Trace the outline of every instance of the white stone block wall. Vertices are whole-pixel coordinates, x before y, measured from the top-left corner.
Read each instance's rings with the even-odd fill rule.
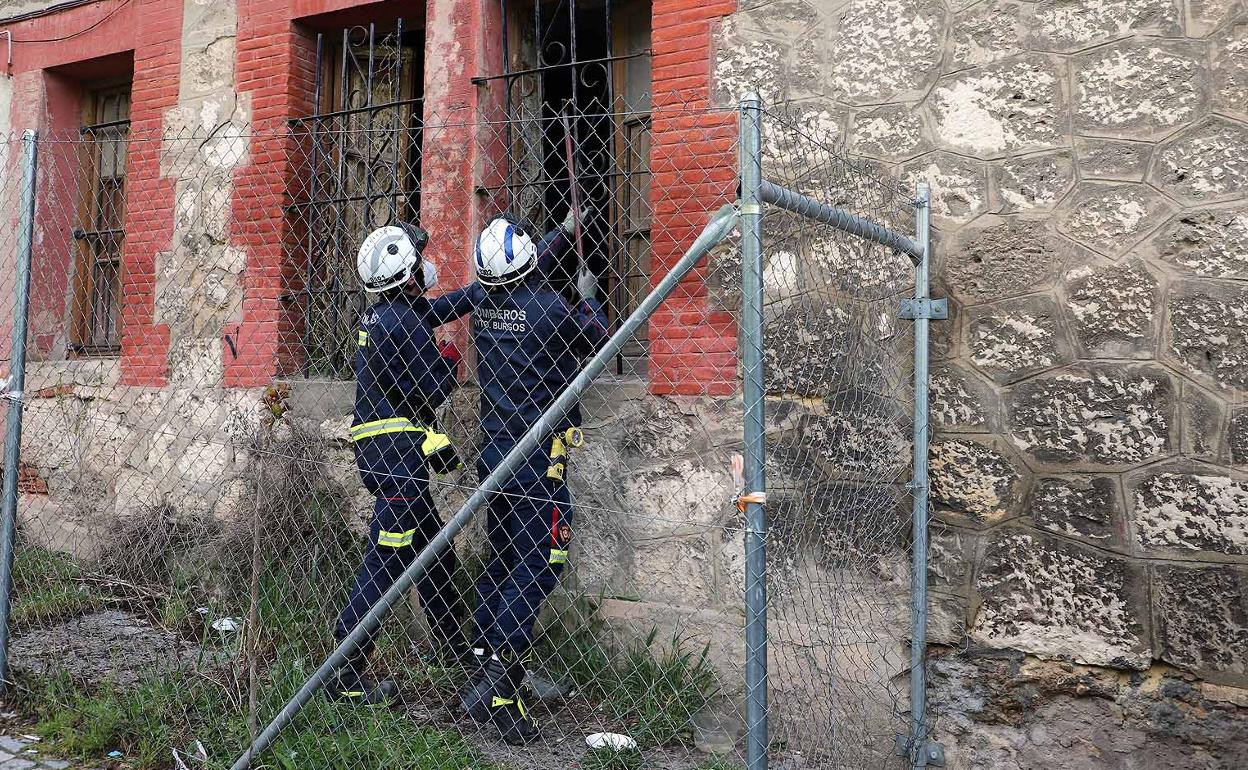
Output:
[[[952,767],[1119,767],[1106,751],[1157,758],[1159,768],[1235,767],[1248,757],[1219,740],[1244,729],[1248,662],[1248,548],[1243,519],[1248,451],[1246,324],[1242,310],[1248,193],[1248,7],[1234,0],[1108,0],[947,2],[943,0],[788,0],[744,3],[720,28],[715,75],[723,104],[756,87],[767,100],[826,116],[828,139],[889,168],[909,184],[924,178],[933,186],[938,295],[950,297],[954,317],[935,326],[932,412],[937,434],[932,450],[934,638],[948,646],[933,664],[937,739],[946,742]]]

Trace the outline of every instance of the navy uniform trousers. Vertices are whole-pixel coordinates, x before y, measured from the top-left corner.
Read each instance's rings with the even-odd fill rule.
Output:
[[[572,497],[565,481],[567,469],[567,448],[561,437],[555,437],[499,492],[494,494],[489,502],[487,534],[492,553],[477,586],[479,601],[473,618],[480,637],[473,642],[496,652],[505,651],[518,658],[526,655],[532,643],[534,626],[542,603],[556,585],[567,561],[573,526]],[[505,440],[490,442],[484,447],[479,467],[483,477],[504,457],[514,444]]]
[[[429,478],[420,449],[425,433],[408,431],[380,435],[357,442],[355,448],[358,468],[364,487],[377,498],[370,528],[368,549],[348,601],[336,623],[335,638],[342,640],[444,525],[429,492]],[[462,603],[453,585],[456,557],[453,548],[447,548],[417,583],[422,607],[438,645],[457,645],[462,634],[457,615]],[[371,650],[372,639],[358,653],[363,658]]]

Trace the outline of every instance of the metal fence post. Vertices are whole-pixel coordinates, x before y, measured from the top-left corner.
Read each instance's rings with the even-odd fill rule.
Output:
[[[765,770],[768,765],[768,681],[766,610],[766,561],[765,470],[761,205],[759,190],[762,183],[761,152],[762,102],[755,92],[742,98],[740,119],[741,243],[743,286],[741,322],[742,355],[744,370],[743,396],[744,406],[744,494],[746,575],[745,580],[746,624],[746,770]]]
[[[0,512],[0,693],[6,692],[8,683],[8,652],[12,581],[13,548],[16,530],[22,411],[28,307],[34,220],[37,164],[37,133],[28,129],[22,137],[22,193],[16,257],[16,291],[11,353],[11,369],[4,397],[8,399],[3,468],[3,506]]]
[[[929,322],[934,315],[930,298],[930,191],[927,182],[920,182],[917,187],[916,206],[916,240],[922,252],[915,267],[915,298],[911,305],[914,324],[914,382],[912,554],[911,706],[911,725],[908,746],[913,768],[926,767],[930,761],[939,759],[939,748],[928,744],[926,712],[926,631],[928,616],[927,596],[928,546],[928,449],[929,439],[928,406]]]

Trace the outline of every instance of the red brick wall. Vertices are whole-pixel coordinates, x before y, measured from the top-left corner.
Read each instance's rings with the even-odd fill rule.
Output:
[[[484,47],[484,42],[497,34],[499,22],[494,0],[428,0],[426,14],[425,87],[421,216],[422,224],[431,234],[428,256],[438,267],[441,290],[452,289],[471,281],[474,273],[470,257],[475,235],[476,205],[473,184],[491,164],[482,162],[483,144],[488,144],[488,130],[473,126],[487,110],[479,103],[478,88],[470,80],[482,70],[486,56],[498,53]],[[466,320],[440,328],[439,337],[454,339],[461,349],[466,350],[470,339]],[[465,34],[465,30],[475,30],[476,34]]]
[[[310,16],[354,9],[366,14],[383,4],[348,0],[238,0],[236,90],[251,99],[252,129],[249,164],[236,171],[231,239],[247,253],[241,317],[224,328],[221,349],[227,386],[259,385],[297,369],[300,362],[299,307],[280,298],[299,286],[300,265],[290,259],[293,232],[282,208],[299,177],[301,153],[286,135],[286,119],[310,110],[315,40],[296,20]],[[717,20],[735,10],[735,1],[655,0],[653,11],[654,110],[652,160],[655,213],[652,260],[657,280],[695,238],[710,211],[731,197],[735,179],[736,116],[730,112],[709,113],[711,38]],[[426,136],[422,219],[434,236],[430,252],[449,288],[468,279],[475,208],[472,183],[484,181],[483,138],[469,124],[490,111],[469,79],[480,72],[497,70],[498,12],[491,0],[428,0],[426,12],[426,119],[434,127]],[[43,86],[29,83],[45,68],[125,50],[134,50],[133,136],[158,135],[164,113],[176,103],[181,55],[181,0],[135,0],[70,46],[53,43],[16,45],[13,71],[26,85],[15,90],[14,127],[40,126],[46,105],[31,103],[29,93],[43,97]],[[174,185],[161,177],[158,143],[135,141],[129,157],[129,216],[123,284],[122,375],[126,383],[163,386],[168,376],[169,329],[154,321],[156,255],[171,246]],[[736,388],[736,328],[730,314],[711,308],[703,282],[705,267],[689,278],[651,324],[651,389],[657,393],[727,395]],[[13,24],[15,38],[47,38],[82,31],[118,4],[106,1]]]
[[[737,119],[734,112],[705,112],[710,105],[711,38],[718,20],[736,10],[735,0],[705,2],[698,0],[654,0],[652,44],[653,53],[652,196],[654,211],[652,230],[652,281],[656,283],[700,233],[709,213],[735,196]],[[737,326],[729,313],[711,308],[704,283],[706,271],[705,264],[680,286],[650,322],[650,390],[658,394],[729,395],[736,390],[736,366]]]
[[[78,246],[72,237],[79,182],[79,152],[75,144],[59,143],[43,143],[39,150],[36,199],[38,212],[34,242],[32,246],[32,272],[30,284],[28,355],[33,358],[50,357],[67,344],[67,306],[72,260]],[[36,127],[43,136],[74,137],[81,125],[82,90],[78,82],[68,77],[47,72],[29,73],[35,87],[34,94],[41,111]],[[17,185],[8,188],[17,193]]]
[[[137,137],[159,135],[164,112],[176,103],[180,62],[182,0],[106,0],[42,16],[7,26],[14,40],[13,77],[20,87],[15,89],[12,113],[14,129],[35,128],[45,136],[60,135],[78,125],[78,105],[73,79],[92,77],[90,68],[72,69],[74,63],[133,50],[132,134]],[[128,155],[127,186],[128,230],[124,254],[122,326],[122,381],[130,384],[163,385],[167,375],[168,329],[153,322],[156,253],[169,247],[173,226],[173,185],[160,177],[159,142],[135,140]],[[52,331],[36,330],[35,343],[51,348],[63,331],[69,246],[66,233],[74,225],[72,208],[76,203],[73,158],[63,149],[50,148],[45,155],[37,219],[51,229],[48,243],[58,244],[56,255],[46,249],[37,254],[32,275],[46,282],[32,285],[32,323],[48,326]]]
[[[236,171],[232,213],[232,240],[248,254],[242,281],[243,299],[240,322],[225,325],[222,351],[226,386],[257,386],[269,383],[275,376],[295,372],[301,362],[299,308],[281,300],[282,295],[299,287],[300,266],[288,258],[295,235],[283,210],[288,190],[297,185],[303,153],[288,136],[287,119],[311,111],[315,78],[315,38],[295,24],[290,0],[237,0],[236,91],[250,95],[252,114],[249,164]],[[343,3],[297,3],[307,13],[338,9]]]
[[[236,90],[251,95],[253,134],[251,163],[236,175],[233,218],[235,242],[248,252],[242,321],[226,326],[237,355],[224,348],[226,385],[232,386],[263,385],[276,376],[295,372],[301,362],[301,306],[279,299],[299,289],[302,264],[288,255],[299,255],[298,234],[281,209],[288,191],[297,190],[306,152],[284,136],[287,118],[311,111],[316,39],[297,20],[335,12],[336,23],[365,23],[372,8],[381,11],[381,3],[344,0],[239,0]],[[476,37],[463,35],[463,29],[481,29],[482,0],[429,0],[426,6],[427,69],[425,99],[426,119],[449,125],[426,132],[422,223],[434,234],[429,256],[438,263],[444,287],[464,282],[468,268],[466,247],[470,240],[472,189],[473,140],[469,124],[475,113],[475,90],[470,81],[477,64]],[[389,14],[410,11],[390,3],[384,10]]]
[[[160,175],[161,143],[153,138],[161,136],[164,113],[177,103],[181,56],[182,3],[178,0],[136,0],[132,3],[136,25],[130,135],[136,138],[129,147],[127,175],[127,225],[122,283],[123,300],[121,382],[128,384],[162,386],[168,379],[169,327],[154,321],[157,255],[170,247],[173,233],[174,183]]]

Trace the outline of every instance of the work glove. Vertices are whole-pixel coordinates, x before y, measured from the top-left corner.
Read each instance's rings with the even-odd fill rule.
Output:
[[[421,446],[421,451],[430,470],[437,475],[445,475],[460,469],[464,466],[448,436],[430,429],[425,429],[425,438]]]
[[[591,271],[587,268],[582,268],[579,273],[576,283],[576,288],[581,299],[587,301],[595,299],[598,286],[598,277]]]
[[[448,360],[453,366],[458,367],[462,359],[462,355],[457,346],[452,341],[443,341],[438,344],[438,349],[441,357]]]
[[[571,235],[575,233],[576,226],[578,219],[577,213],[574,208],[570,208],[560,227],[566,234]],[[579,213],[579,220],[582,224],[589,218],[592,213],[591,207],[587,204],[582,204]]]

